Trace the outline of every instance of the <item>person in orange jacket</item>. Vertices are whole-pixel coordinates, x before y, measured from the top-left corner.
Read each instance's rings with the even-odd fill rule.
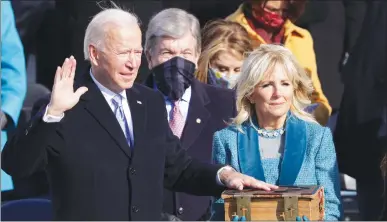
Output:
[[[243,2],[235,12],[227,17],[226,20],[237,22],[243,26],[248,32],[254,48],[258,47],[261,44],[281,44],[291,50],[300,63],[310,75],[314,89],[311,98],[312,103],[318,104],[317,108],[313,111],[316,119],[321,125],[326,125],[332,110],[327,98],[322,91],[321,84],[317,72],[316,58],[313,46],[313,40],[311,35],[308,31],[297,26],[293,23],[299,18],[302,13],[305,6],[305,1],[293,1],[283,0],[279,1],[257,0],[254,1],[248,0]]]

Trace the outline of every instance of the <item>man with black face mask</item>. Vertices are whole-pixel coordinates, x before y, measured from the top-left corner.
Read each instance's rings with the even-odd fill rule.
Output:
[[[212,140],[214,132],[224,128],[226,124],[235,114],[235,97],[233,91],[204,84],[195,79],[194,75],[201,50],[201,39],[200,26],[197,18],[183,10],[171,8],[162,11],[155,15],[150,21],[146,32],[145,51],[151,73],[145,84],[150,87],[160,91],[164,95],[170,127],[176,136],[180,138],[183,148],[187,150],[189,155],[206,162],[210,162],[212,155]],[[210,202],[210,197],[200,197],[179,193],[174,193],[164,190],[164,220],[207,220],[210,216],[209,210]]]

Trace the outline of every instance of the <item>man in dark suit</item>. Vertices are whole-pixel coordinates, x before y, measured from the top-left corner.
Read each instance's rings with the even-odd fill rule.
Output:
[[[209,164],[212,158],[212,140],[215,132],[227,126],[226,122],[236,115],[235,98],[232,90],[215,87],[202,83],[195,79],[194,75],[201,50],[201,40],[200,25],[196,17],[181,9],[174,9],[162,10],[150,20],[146,34],[145,44],[149,67],[152,73],[146,81],[147,86],[163,93],[169,122],[174,133],[179,137],[183,147],[189,155]],[[165,191],[164,196],[164,210],[167,215],[174,215],[183,220],[206,220],[210,218],[209,207],[211,201],[210,197],[201,197],[180,193]]]
[[[57,68],[50,100],[31,121],[26,128],[16,133],[8,142],[2,153],[2,168],[15,178],[28,176],[38,170],[45,169],[50,183],[55,220],[159,220],[162,210],[163,187],[178,191],[199,195],[213,195],[218,196],[225,186],[230,188],[241,189],[246,186],[268,190],[278,188],[237,172],[230,167],[224,167],[203,163],[188,156],[185,150],[181,148],[178,138],[173,135],[168,124],[162,95],[143,86],[134,83],[141,60],[142,49],[141,40],[141,33],[136,16],[119,9],[107,9],[97,14],[88,25],[85,36],[84,52],[86,57],[91,63],[91,69],[85,73],[74,83],[74,79],[76,63],[73,57],[67,58],[61,67]]]
[[[382,175],[380,167],[387,145],[387,27],[387,1],[370,1],[369,5],[359,37],[346,64],[343,69],[343,77],[345,88],[342,101],[339,112],[336,129],[334,137],[340,171],[356,179],[358,203],[360,214],[362,220],[378,220],[383,208],[383,191],[385,193]]]

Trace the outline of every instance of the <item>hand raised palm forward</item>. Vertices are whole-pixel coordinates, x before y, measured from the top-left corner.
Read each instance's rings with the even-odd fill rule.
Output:
[[[74,91],[74,81],[76,65],[76,61],[72,55],[70,58],[66,58],[62,66],[57,68],[55,75],[54,83],[52,91],[51,96],[48,113],[50,114],[59,116],[66,111],[74,107],[78,103],[80,96],[84,94],[88,89],[85,87],[81,87]]]

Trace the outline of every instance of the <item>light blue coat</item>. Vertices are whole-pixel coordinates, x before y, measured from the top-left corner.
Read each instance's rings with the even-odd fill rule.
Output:
[[[15,127],[19,117],[25,97],[27,88],[26,83],[26,73],[25,60],[23,48],[20,38],[15,25],[15,20],[10,1],[1,1],[1,110],[9,116],[8,122],[13,122],[8,127]],[[8,175],[3,171],[1,171],[1,185],[2,191],[13,189],[12,181],[9,175]],[[5,130],[1,130],[1,150],[7,141],[7,134]]]
[[[240,172],[252,176],[257,179],[273,184],[285,186],[296,185],[294,186],[309,185],[320,185],[324,187],[325,195],[325,220],[339,220],[342,216],[342,210],[340,192],[339,173],[336,158],[336,154],[331,132],[329,128],[323,127],[316,123],[307,122],[289,114],[286,122],[284,154],[281,158],[265,159],[261,159],[259,150],[258,135],[257,131],[252,126],[250,121],[246,121],[242,126],[243,133],[237,130],[235,126],[230,126],[215,133],[213,143],[213,161],[218,164],[225,164],[230,165]],[[217,199],[213,205],[212,210],[212,220],[224,220],[224,208],[222,199]]]

